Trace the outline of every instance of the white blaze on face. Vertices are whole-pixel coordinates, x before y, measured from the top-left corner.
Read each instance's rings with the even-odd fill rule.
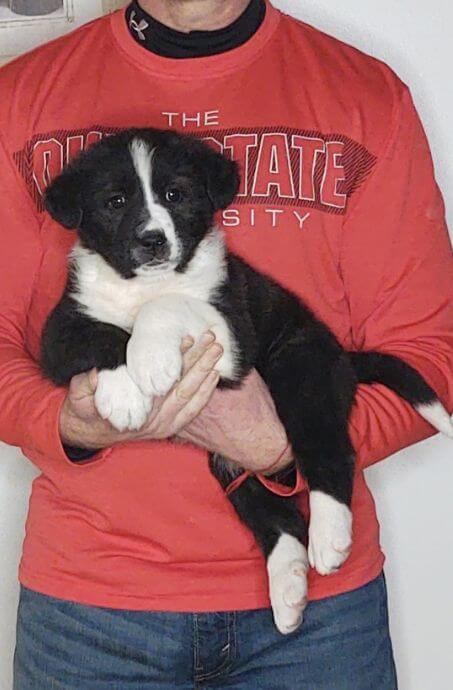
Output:
[[[152,189],[152,165],[154,149],[150,150],[146,143],[142,140],[137,138],[133,140],[130,146],[130,150],[133,164],[141,185],[146,206],[149,213],[149,221],[146,226],[145,231],[159,230],[164,233],[169,244],[170,250],[170,262],[178,262],[180,255],[180,244],[176,234],[175,227],[171,216],[167,209],[159,203]]]

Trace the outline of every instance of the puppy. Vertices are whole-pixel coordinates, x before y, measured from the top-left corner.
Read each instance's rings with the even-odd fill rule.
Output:
[[[452,422],[433,391],[416,371],[398,358],[379,353],[347,353],[331,332],[298,298],[227,250],[222,235],[214,225],[214,214],[232,203],[239,186],[238,166],[195,138],[169,131],[136,128],[104,139],[72,162],[45,192],[46,210],[63,226],[77,230],[78,240],[70,258],[70,272],[65,292],[45,325],[42,343],[43,372],[58,385],[66,385],[75,374],[97,367],[99,373],[95,401],[99,414],[119,430],[139,429],[147,419],[153,396],[166,394],[181,375],[180,342],[186,334],[196,339],[207,330],[213,331],[225,350],[218,364],[222,386],[235,386],[255,366],[267,384],[294,451],[296,465],[310,486],[310,524],[306,551],[307,526],[293,499],[272,494],[253,476],[228,495],[241,520],[252,530],[267,559],[271,603],[277,628],[286,635],[301,623],[307,590],[306,575],[309,563],[324,576],[338,569],[350,553],[351,541],[351,503],[355,453],[348,435],[348,421],[358,382],[379,382],[392,388],[438,429],[453,436]],[[227,458],[211,457],[211,469],[225,489],[239,473]]]

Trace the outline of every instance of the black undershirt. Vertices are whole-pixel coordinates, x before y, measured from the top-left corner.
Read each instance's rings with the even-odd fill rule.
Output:
[[[229,51],[242,45],[252,37],[261,25],[264,19],[266,11],[266,5],[264,0],[250,0],[249,4],[242,14],[230,25],[221,29],[210,31],[193,30],[187,33],[178,31],[163,24],[144,11],[137,0],[133,0],[126,11],[126,18],[131,35],[135,41],[148,50],[160,56],[175,59],[205,57],[215,55]]]
[[[134,0],[126,10],[126,18],[132,38],[146,49],[160,56],[176,59],[202,57],[224,53],[241,45],[251,38],[261,25],[265,17],[266,7],[264,0],[252,0],[242,14],[230,25],[222,29],[211,31],[192,31],[188,33],[180,32],[170,28],[157,21],[142,9],[137,0]],[[99,451],[63,446],[67,455],[73,462],[81,462],[94,456]]]

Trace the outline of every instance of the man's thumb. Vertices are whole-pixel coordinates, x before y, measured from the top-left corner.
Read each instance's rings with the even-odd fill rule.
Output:
[[[98,381],[96,368],[92,370],[76,375],[71,379],[70,386],[70,393],[72,398],[79,400],[88,397],[94,396],[97,386]]]
[[[96,369],[94,368],[88,372],[88,376],[87,378],[90,389],[90,393],[94,394],[96,391],[98,383],[98,374]]]

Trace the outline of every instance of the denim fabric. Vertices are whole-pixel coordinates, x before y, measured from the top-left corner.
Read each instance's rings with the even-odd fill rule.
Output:
[[[200,688],[241,690],[395,690],[397,685],[388,625],[387,601],[384,577],[380,577],[355,591],[309,603],[303,624],[297,632],[285,637],[276,631],[270,610],[199,614],[126,611],[84,606],[42,595],[22,588],[18,616],[14,690],[186,690]]]

